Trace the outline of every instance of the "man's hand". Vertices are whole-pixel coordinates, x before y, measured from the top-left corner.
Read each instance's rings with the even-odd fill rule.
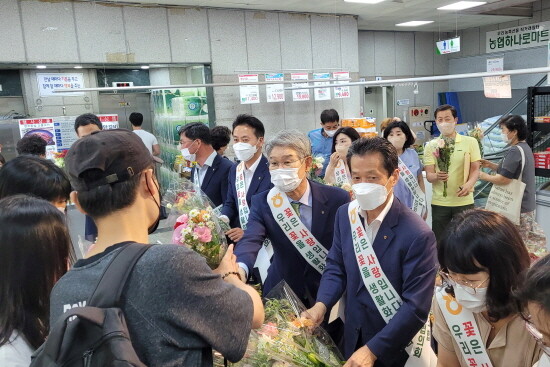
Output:
[[[320,325],[324,318],[325,314],[327,310],[326,306],[321,302],[317,302],[313,307],[303,312],[302,312],[301,316],[307,319],[309,319],[313,321],[316,326]]]
[[[233,228],[226,232],[226,234],[233,242],[237,242],[241,240],[244,234],[244,231],[240,228],[236,227],[238,228]]]
[[[437,180],[439,181],[446,182],[448,179],[448,173],[446,172],[437,172]]]
[[[359,349],[355,352],[353,354],[348,360],[344,366],[345,367],[372,367],[377,358],[370,350],[366,345]]]
[[[460,186],[458,191],[457,192],[457,196],[459,197],[463,197],[469,195],[473,190],[473,185],[467,182],[462,186]]]
[[[236,262],[236,257],[233,253],[234,244],[230,244],[227,250],[218,267],[212,271],[222,276],[227,273],[232,272],[238,272],[239,268]]]

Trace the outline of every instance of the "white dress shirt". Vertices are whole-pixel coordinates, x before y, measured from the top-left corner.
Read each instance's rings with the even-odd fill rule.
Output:
[[[198,185],[201,187],[207,171],[209,167],[211,167],[218,153],[214,150],[211,154],[206,160],[204,164],[202,166],[197,163],[197,165],[196,169],[198,172]]]
[[[362,210],[361,209],[360,214],[365,220],[365,228],[366,234],[371,244],[374,244],[374,241],[383,221],[391,208],[394,200],[393,192],[390,199],[384,208],[381,212],[371,223],[367,225],[368,220],[366,211]]]
[[[254,163],[247,169],[245,164],[244,170],[245,186],[246,193],[248,190],[252,181],[255,171],[259,165],[260,161],[261,161],[262,155],[260,155]]]

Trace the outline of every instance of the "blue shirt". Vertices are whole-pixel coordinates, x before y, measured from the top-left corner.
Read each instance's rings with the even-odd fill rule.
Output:
[[[414,149],[409,148],[404,150],[403,154],[399,157],[408,168],[415,177],[416,180],[418,176],[422,172],[423,166],[419,159],[418,155]],[[406,207],[412,208],[413,201],[413,197],[412,193],[404,181],[400,177],[397,183],[394,187],[394,194]]]
[[[323,178],[329,162],[331,154],[333,138],[323,135],[323,129],[319,128],[311,131],[307,134],[311,142],[312,150],[313,155],[318,156],[322,156],[325,160],[323,166],[322,174]]]

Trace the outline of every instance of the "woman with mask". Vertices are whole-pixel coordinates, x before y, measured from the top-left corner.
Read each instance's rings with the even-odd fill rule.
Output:
[[[520,287],[516,290],[515,295],[522,309],[522,315],[525,320],[525,326],[537,342],[544,353],[538,363],[537,367],[550,367],[550,254],[533,264],[531,268],[527,271]]]
[[[349,201],[349,194],[341,189],[320,184],[306,179],[312,163],[310,142],[305,135],[295,130],[282,130],[266,144],[266,155],[268,160],[270,177],[274,187],[253,196],[247,226],[243,236],[234,250],[239,264],[242,279],[246,280],[250,274],[265,240],[270,238],[273,249],[271,262],[264,281],[263,293],[266,294],[281,281],[285,280],[307,307],[313,306],[321,277],[325,267],[326,255],[332,244],[335,214],[338,208]]]
[[[503,118],[500,122],[503,140],[511,146],[503,160],[498,165],[487,160],[481,159],[481,166],[497,172],[493,175],[485,172],[481,172],[479,178],[497,185],[505,185],[509,183],[514,179],[520,179],[526,184],[521,205],[520,223],[517,227],[526,246],[531,254],[533,254],[537,257],[546,254],[546,238],[542,230],[535,220],[536,197],[534,155],[526,140],[528,133],[528,129],[525,121],[520,115],[510,115]]]
[[[360,138],[359,133],[354,128],[348,127],[342,127],[334,134],[330,159],[329,163],[327,167],[324,179],[328,184],[336,184],[340,186],[351,183],[351,178],[346,158],[348,149],[354,141]]]
[[[56,281],[64,275],[74,259],[70,237],[62,214],[50,203],[45,200],[24,195],[13,195],[0,200],[0,305],[0,366],[21,367],[29,367],[32,352],[44,342],[49,331],[49,301],[50,293]]]
[[[517,230],[508,219],[496,213],[480,209],[473,209],[458,214],[452,221],[438,245],[438,257],[444,286],[437,290],[433,306],[434,316],[433,334],[439,345],[438,352],[438,366],[445,367],[491,366],[496,367],[531,367],[539,358],[541,351],[525,327],[512,295],[512,290],[519,285],[521,273],[529,267],[530,261],[529,256]]]
[[[395,197],[399,199],[403,204],[412,209],[425,219],[427,215],[427,206],[425,196],[425,187],[422,173],[423,167],[416,151],[410,147],[414,144],[415,139],[408,125],[403,121],[394,121],[387,126],[383,133],[383,137],[389,141],[396,148],[399,157],[400,173],[400,178],[394,189]]]

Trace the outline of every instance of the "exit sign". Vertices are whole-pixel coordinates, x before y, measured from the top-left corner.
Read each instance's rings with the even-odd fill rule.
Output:
[[[460,37],[450,39],[436,42],[436,51],[438,55],[451,53],[460,52]]]

